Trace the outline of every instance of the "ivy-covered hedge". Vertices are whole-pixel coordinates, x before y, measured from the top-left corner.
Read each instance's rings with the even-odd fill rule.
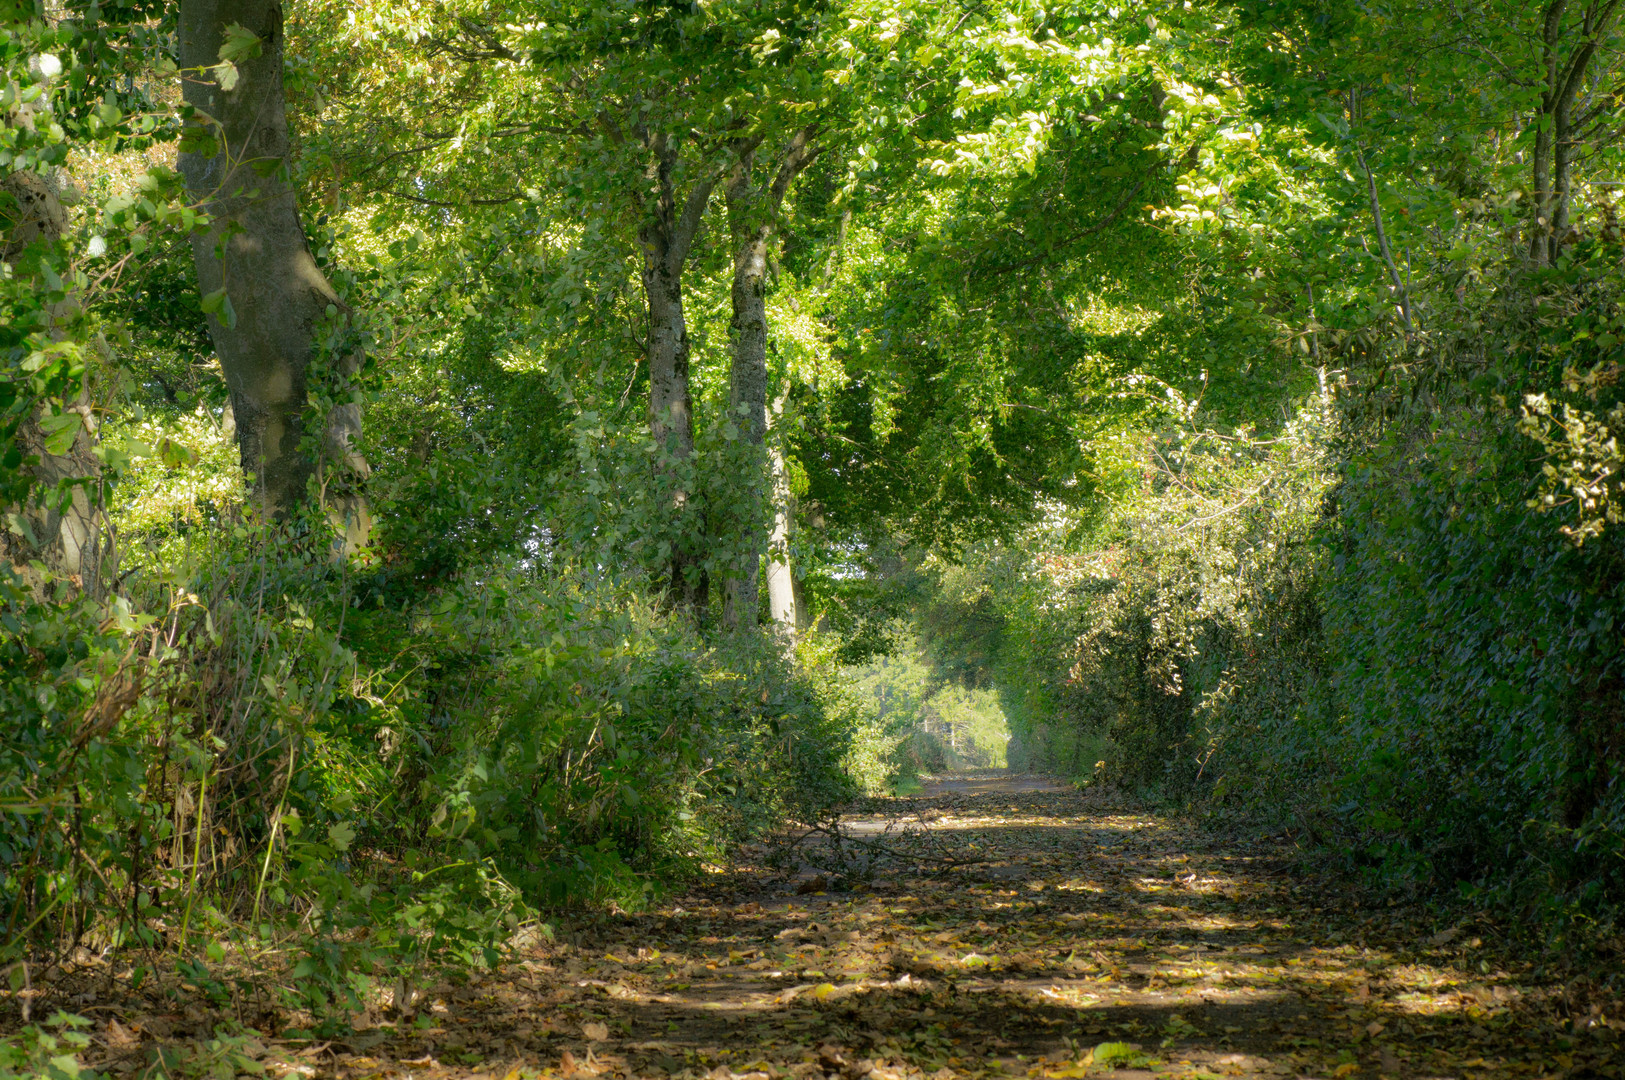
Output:
[[[1535,279],[1509,279],[1499,321],[1440,338],[1439,358],[1401,378],[1377,365],[1358,367],[1265,438],[1245,429],[1212,431],[1179,424],[1145,443],[1138,488],[1081,538],[1054,526],[1013,546],[986,547],[945,577],[931,622],[979,649],[1004,694],[1014,733],[1012,761],[1199,807],[1231,809],[1291,829],[1379,885],[1474,896],[1555,928],[1616,919],[1625,901],[1625,685],[1620,664],[1625,614],[1625,540],[1611,515],[1617,479],[1618,358],[1617,247],[1601,241]]]

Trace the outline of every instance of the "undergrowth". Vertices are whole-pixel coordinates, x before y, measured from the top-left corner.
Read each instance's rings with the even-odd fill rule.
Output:
[[[1494,910],[1557,949],[1615,949],[1625,897],[1625,711],[1619,629],[1625,622],[1625,553],[1617,526],[1620,245],[1606,229],[1545,272],[1508,276],[1491,304],[1440,310],[1425,344],[1368,332],[1332,339],[1347,367],[1274,428],[1204,426],[1192,407],[1141,443],[1137,486],[1102,521],[1053,520],[1013,545],[987,544],[942,573],[927,623],[944,652],[985,657],[979,669],[999,686],[1012,727],[1011,763],[1132,790],[1163,804],[1288,830],[1367,889]]]
[[[383,564],[337,557],[322,530],[260,529],[222,521],[188,528],[183,558],[166,551],[163,571],[135,575],[126,591],[95,600],[64,586],[56,595],[0,579],[0,709],[11,721],[0,736],[1,962],[43,966],[78,949],[123,946],[203,981],[228,951],[275,951],[287,958],[273,978],[289,1007],[328,1031],[382,992],[402,1012],[442,969],[490,964],[526,925],[545,933],[548,913],[578,906],[640,908],[734,844],[794,818],[808,820],[884,777],[885,740],[864,705],[843,687],[830,645],[810,634],[793,662],[771,635],[703,635],[638,592],[586,571],[488,559],[402,600],[376,585]]]

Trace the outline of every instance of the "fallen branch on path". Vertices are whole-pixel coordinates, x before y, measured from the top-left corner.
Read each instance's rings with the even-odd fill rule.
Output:
[[[840,845],[849,843],[900,861],[923,861],[937,864],[947,870],[989,862],[986,858],[966,859],[929,854],[921,852],[904,852],[875,840],[866,840],[846,834],[836,825],[829,827],[814,823],[807,826],[806,830],[794,840],[787,843],[781,850],[787,852],[794,849],[810,836],[822,835],[835,841],[838,850]]]

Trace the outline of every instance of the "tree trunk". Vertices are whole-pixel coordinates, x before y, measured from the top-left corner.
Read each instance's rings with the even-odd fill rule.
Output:
[[[766,557],[770,616],[778,627],[793,635],[800,627],[797,601],[788,546],[792,533],[794,510],[786,465],[781,447],[775,443],[769,447],[774,517]],[[780,407],[775,414],[782,412],[782,399]]]
[[[670,601],[685,607],[701,621],[709,602],[709,583],[701,548],[704,523],[694,523],[685,472],[694,465],[694,437],[689,370],[690,349],[682,296],[682,274],[715,182],[714,176],[697,180],[679,209],[676,193],[676,172],[681,160],[678,142],[662,133],[645,134],[644,143],[654,153],[658,190],[651,217],[639,231],[639,243],[644,255],[642,278],[649,314],[647,358],[650,386],[649,427],[656,446],[655,485],[663,500],[669,495],[670,518],[667,530],[671,548],[667,587]]]
[[[184,101],[205,115],[216,144],[212,155],[192,149],[178,155],[189,192],[212,216],[208,231],[192,239],[200,292],[207,295],[224,289],[230,306],[208,316],[209,328],[230,393],[243,469],[252,476],[255,498],[269,515],[283,519],[303,500],[318,457],[302,446],[309,374],[319,322],[341,303],[310,253],[285,168],[290,149],[283,85],[283,10],[279,0],[183,0],[180,7],[180,63],[183,68],[211,68],[217,63],[228,25],[237,24],[259,37],[259,56],[237,60],[240,78],[228,91],[210,74],[189,74],[184,83]],[[360,420],[358,408],[337,409],[322,433],[323,456],[343,462],[364,476],[367,468],[352,444]],[[340,374],[354,374],[359,357],[339,358]]]
[[[762,447],[768,430],[767,401],[767,330],[765,303],[768,254],[779,210],[794,178],[814,160],[816,128],[810,126],[797,132],[783,149],[772,182],[764,189],[756,186],[752,174],[760,138],[740,144],[737,158],[725,189],[734,254],[732,288],[732,360],[730,372],[730,407],[748,443]],[[776,623],[794,630],[794,596],[790,593],[787,543],[789,527],[788,482],[781,450],[770,450],[770,475],[766,478],[774,509],[774,522],[768,542],[770,610]],[[741,573],[729,579],[725,619],[729,626],[747,627],[756,625],[762,540],[754,523],[761,517],[754,504],[746,509],[752,524]]]
[[[1569,213],[1574,161],[1578,147],[1572,127],[1570,102],[1560,102],[1560,107],[1554,118],[1552,147],[1553,165],[1549,214],[1547,260],[1554,263],[1566,237],[1569,226]]]
[[[1568,0],[1549,0],[1542,18],[1541,75],[1543,87],[1540,111],[1536,118],[1535,144],[1532,165],[1532,224],[1530,246],[1530,255],[1538,265],[1547,262],[1552,202],[1551,177],[1554,113],[1561,67],[1558,57],[1561,19]]]
[[[664,452],[675,461],[685,461],[693,456],[694,440],[689,366],[690,350],[681,286],[681,271],[672,274],[662,261],[647,260],[642,276],[648,306],[649,320],[648,358],[650,387],[649,420],[651,435]],[[688,493],[680,491],[676,497],[680,508]]]
[[[699,616],[709,603],[709,580],[691,535],[697,531],[689,519],[692,512],[685,472],[694,460],[694,438],[689,366],[690,350],[681,290],[681,270],[671,274],[663,260],[647,259],[642,277],[648,305],[649,430],[656,445],[654,467],[656,488],[662,501],[669,500],[670,521],[668,529],[671,551],[667,585],[670,599]]]
[[[1565,18],[1569,0],[1549,0],[1542,15],[1541,38],[1542,90],[1532,162],[1533,202],[1530,253],[1537,266],[1555,262],[1569,231],[1574,165],[1585,141],[1587,124],[1612,105],[1610,100],[1577,107],[1589,94],[1583,94],[1597,55],[1615,32],[1622,0],[1591,0],[1578,14],[1579,23],[1568,28],[1575,35],[1571,46],[1564,50]]]
[[[736,244],[732,284],[732,360],[730,372],[730,416],[740,427],[742,437],[752,446],[762,447],[767,432],[767,393],[765,289],[770,225],[749,221],[750,206],[756,194],[750,187],[747,174],[737,174],[727,187],[730,227]],[[757,623],[761,542],[755,523],[760,517],[759,484],[754,486],[743,515],[749,524],[749,533],[739,572],[728,580],[725,621],[730,627],[749,628]]]
[[[97,422],[89,394],[90,369],[87,365],[82,384],[62,413],[62,420],[77,412],[77,431],[62,453],[52,453],[43,422],[50,410],[42,406],[22,419],[14,431],[11,445],[34,464],[23,466],[30,475],[31,496],[23,505],[0,507],[0,552],[17,575],[39,596],[53,580],[66,579],[94,599],[100,598],[103,564],[113,559],[112,538],[102,514],[103,493],[95,451]],[[63,204],[70,191],[62,191],[56,171],[43,175],[20,170],[0,178],[0,205],[6,209],[0,234],[0,261],[13,264],[32,245],[54,246],[61,238],[69,221]],[[65,323],[79,308],[72,294],[48,312],[52,320],[51,337],[59,339],[66,335]],[[20,104],[4,119],[10,124],[31,126],[44,98],[34,105]],[[86,352],[100,348],[99,342],[88,342]],[[46,567],[42,575],[35,565]]]

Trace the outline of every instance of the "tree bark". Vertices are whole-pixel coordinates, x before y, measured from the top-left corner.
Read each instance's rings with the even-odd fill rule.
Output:
[[[99,460],[95,456],[97,422],[89,394],[90,369],[87,365],[83,382],[64,412],[79,414],[79,428],[63,454],[51,453],[42,421],[48,410],[43,407],[22,419],[11,438],[16,449],[35,462],[27,467],[36,496],[24,504],[0,509],[0,552],[16,575],[40,596],[53,579],[66,579],[94,599],[100,599],[103,565],[114,558],[112,535],[105,522]],[[0,261],[13,263],[34,244],[50,248],[60,241],[69,221],[64,205],[74,188],[63,189],[56,170],[41,175],[23,170],[0,176]],[[78,301],[72,295],[51,309],[51,336],[60,339],[68,334],[66,323],[78,310]],[[20,104],[0,115],[8,125],[33,127],[36,113],[46,108],[43,97],[33,104]],[[105,347],[98,341],[88,342],[87,352]],[[46,567],[43,576],[34,564]]]
[[[1535,144],[1532,163],[1532,213],[1534,218],[1529,253],[1538,265],[1547,262],[1551,215],[1551,155],[1556,88],[1561,70],[1558,56],[1561,22],[1567,0],[1549,0],[1543,15],[1541,30],[1541,57],[1543,90],[1540,112],[1536,119]]]
[[[1622,0],[1591,0],[1579,14],[1579,23],[1570,30],[1578,33],[1570,49],[1563,48],[1568,0],[1549,0],[1542,15],[1541,34],[1542,93],[1532,160],[1533,216],[1529,254],[1538,266],[1554,263],[1568,237],[1574,166],[1584,141],[1584,122],[1575,123],[1575,110],[1598,53],[1615,30]]]
[[[207,231],[191,238],[200,292],[206,295],[224,289],[235,319],[222,310],[207,319],[231,397],[242,466],[252,476],[255,499],[272,518],[284,518],[305,499],[308,482],[317,467],[317,456],[302,446],[308,382],[318,326],[331,306],[343,306],[311,255],[285,168],[290,149],[283,83],[283,9],[279,0],[183,0],[180,7],[180,65],[191,70],[215,66],[229,25],[238,24],[260,38],[259,56],[238,60],[240,78],[230,91],[207,73],[188,72],[183,97],[211,123],[216,152],[181,152],[178,163],[192,197],[202,202],[212,221]],[[321,433],[322,456],[366,476],[366,465],[353,445],[360,421],[359,408],[336,409]],[[341,375],[354,375],[360,357],[337,358]]]
[[[765,305],[768,253],[778,214],[791,182],[816,158],[816,128],[809,126],[798,131],[781,151],[773,178],[766,188],[758,187],[752,174],[760,138],[741,143],[725,188],[730,232],[734,247],[731,295],[733,314],[731,327],[730,412],[741,424],[743,438],[761,448],[767,433],[767,328]],[[768,540],[770,607],[774,620],[794,629],[794,603],[775,600],[775,559],[787,559],[788,517],[788,489],[782,453],[774,447],[767,486],[775,509],[772,535]],[[749,507],[752,526],[741,571],[729,579],[724,622],[733,628],[756,625],[762,541],[753,522],[761,516]],[[788,563],[780,567],[786,580],[781,592],[788,596]]]
[[[734,254],[731,296],[733,314],[731,323],[730,418],[739,425],[741,437],[756,448],[763,445],[767,429],[766,398],[767,394],[765,290],[771,222],[759,218],[756,212],[760,195],[750,180],[750,153],[746,153],[736,165],[725,189]],[[758,496],[745,501],[744,514],[749,532],[741,564],[728,580],[723,622],[731,628],[750,628],[757,623],[761,545],[757,540],[755,524],[760,517]],[[752,496],[757,496],[761,485],[752,485]]]
[[[800,627],[798,607],[790,560],[789,545],[792,533],[794,508],[786,464],[781,445],[776,441],[768,447],[774,516],[766,554],[770,617],[779,628],[793,635]],[[775,416],[781,416],[788,396],[788,379],[785,391],[774,409]],[[755,592],[753,573],[750,594],[754,599]]]
[[[643,134],[643,141],[654,155],[658,189],[650,217],[639,231],[639,243],[644,255],[642,278],[649,314],[647,358],[650,387],[649,428],[656,446],[655,477],[662,499],[669,488],[671,517],[668,530],[671,544],[668,597],[702,620],[709,601],[709,581],[697,537],[703,534],[703,523],[690,523],[690,494],[683,474],[694,460],[694,435],[689,371],[690,351],[682,293],[682,274],[717,178],[702,176],[679,205],[676,174],[681,161],[679,143],[663,133]]]

